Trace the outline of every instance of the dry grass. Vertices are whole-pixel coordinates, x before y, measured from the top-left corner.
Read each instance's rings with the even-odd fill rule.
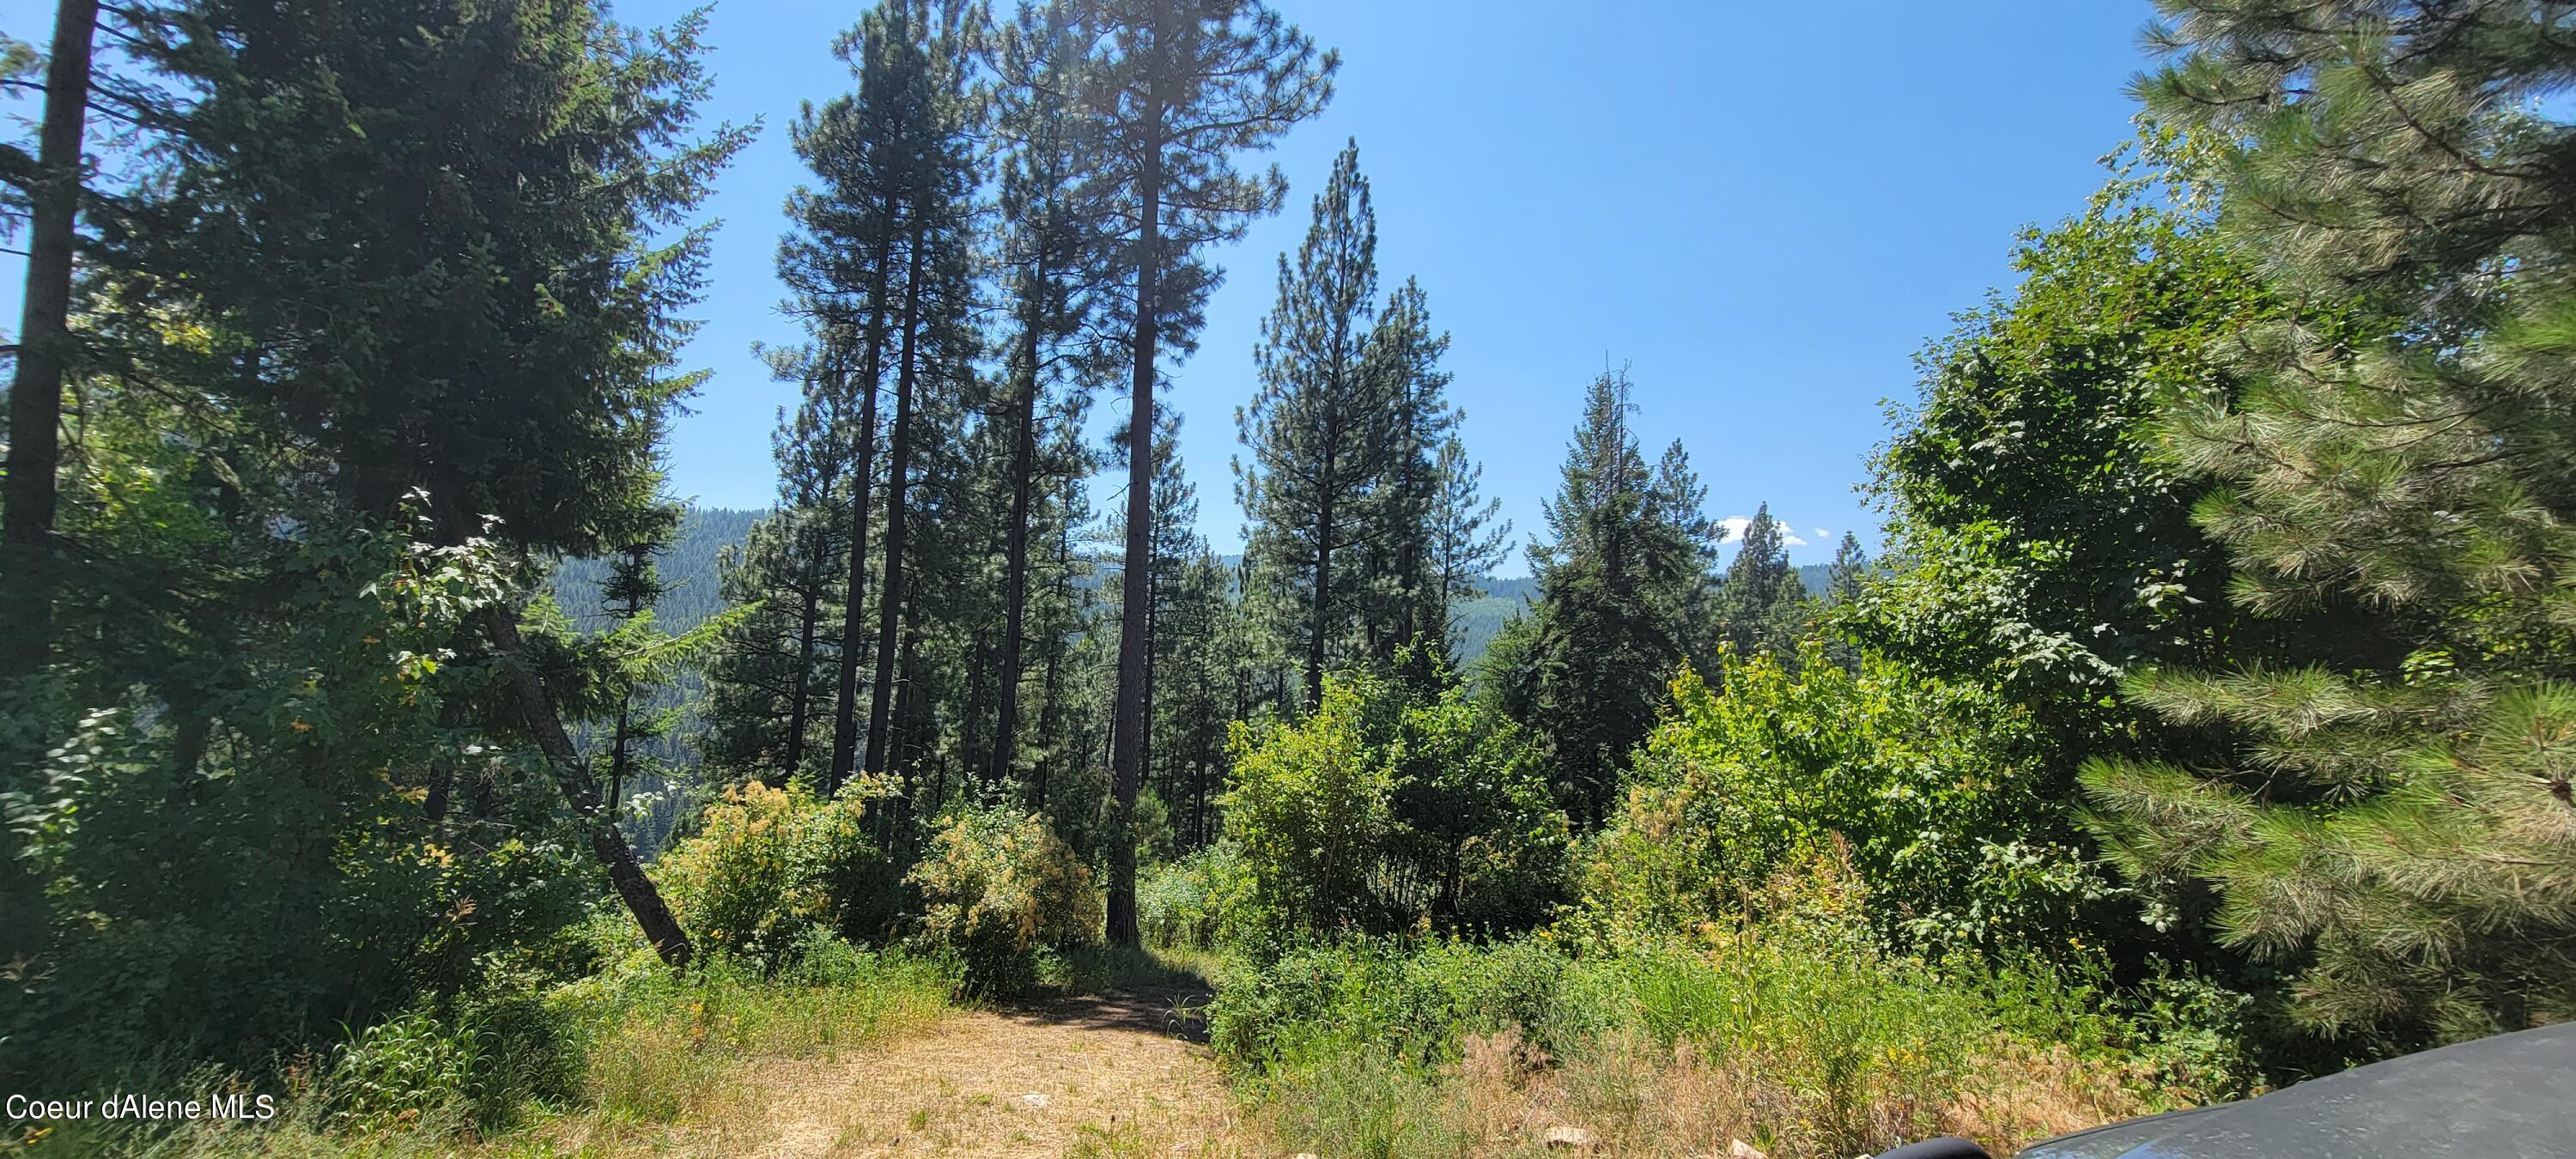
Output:
[[[771,1134],[750,1153],[779,1156],[852,1157],[904,1154],[979,1156],[1143,1155],[1269,1153],[1240,1147],[1261,1133],[1241,1113],[1204,1047],[1187,1040],[1188,1025],[1167,1002],[1130,997],[1077,997],[1025,1009],[959,1012],[929,1034],[839,1063],[802,1062],[766,1067],[761,1073]],[[727,1139],[714,1153],[739,1154]]]
[[[1973,1138],[2001,1156],[2038,1139],[2156,1110],[2101,1065],[2080,1063],[2062,1051],[2038,1052],[2004,1043],[1976,1058],[1974,1073],[1943,1084],[1909,1084],[1894,1070],[1871,1076],[1864,1097],[1838,1113],[1838,1103],[1787,1078],[1807,1071],[1799,1059],[1708,1058],[1686,1042],[1668,1050],[1639,1035],[1615,1035],[1587,1045],[1579,1057],[1553,1060],[1512,1031],[1463,1038],[1461,1057],[1427,1082],[1383,1072],[1321,1078],[1303,1092],[1272,1100],[1270,1113],[1286,1119],[1287,1133],[1321,1155],[1500,1157],[1567,1153],[1546,1143],[1551,1128],[1579,1127],[1592,1141],[1589,1153],[1652,1159],[1685,1159],[1726,1154],[1733,1140],[1743,1140],[1776,1159],[1828,1159],[1880,1148],[1888,1141],[1951,1133]]]

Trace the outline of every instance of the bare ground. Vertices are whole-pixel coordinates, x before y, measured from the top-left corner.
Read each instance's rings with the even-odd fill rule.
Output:
[[[1271,1151],[1258,1145],[1200,1037],[1195,1009],[1208,997],[1203,991],[1149,989],[1054,999],[1042,1004],[952,1013],[927,1032],[835,1062],[796,1060],[762,1064],[750,1080],[765,1091],[757,1144],[736,1130],[713,1153],[805,1158],[928,1155],[1031,1157],[1089,1154],[1108,1156],[1228,1155]]]

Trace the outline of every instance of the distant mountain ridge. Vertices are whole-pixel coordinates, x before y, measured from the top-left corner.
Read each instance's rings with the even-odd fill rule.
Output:
[[[717,563],[724,548],[743,543],[752,524],[769,513],[766,509],[687,508],[670,550],[659,559],[659,573],[671,590],[653,606],[658,627],[673,634],[683,633],[723,610]],[[1483,597],[1455,602],[1452,609],[1461,633],[1460,654],[1464,663],[1478,659],[1510,616],[1538,597],[1535,577],[1486,578]],[[576,625],[587,630],[603,627],[607,614],[599,599],[599,588],[609,572],[606,560],[566,559],[556,569],[550,586],[558,603]],[[1828,585],[1828,564],[1798,565],[1796,576],[1807,592],[1822,593]],[[693,694],[698,690],[694,673],[683,678],[683,691]],[[1230,571],[1241,563],[1240,553],[1219,557]]]

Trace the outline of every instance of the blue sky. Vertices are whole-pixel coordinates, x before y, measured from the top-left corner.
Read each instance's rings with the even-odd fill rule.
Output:
[[[1941,4],[1534,3],[1515,0],[1274,0],[1289,18],[1344,56],[1337,98],[1270,154],[1291,180],[1290,208],[1216,256],[1229,275],[1210,303],[1200,354],[1172,370],[1187,468],[1200,490],[1202,531],[1224,552],[1241,542],[1228,462],[1239,450],[1232,414],[1252,390],[1252,347],[1275,290],[1275,258],[1303,235],[1307,200],[1345,139],[1356,138],[1377,206],[1382,280],[1418,276],[1453,344],[1448,360],[1470,450],[1523,536],[1537,528],[1585,383],[1608,363],[1631,365],[1649,453],[1678,436],[1710,487],[1713,517],[1745,516],[1764,500],[1806,544],[1792,556],[1821,561],[1846,528],[1873,542],[1876,520],[1853,489],[1886,429],[1881,399],[1914,397],[1913,354],[2008,276],[2013,231],[2073,213],[2103,176],[2096,159],[2129,136],[2125,81],[2142,66],[2135,35],[2151,13],[2146,0],[2023,0]],[[863,6],[793,0],[719,0],[711,17],[712,119],[767,122],[759,140],[718,180],[713,282],[687,362],[715,373],[670,441],[673,490],[708,506],[766,506],[773,494],[768,435],[790,387],[770,380],[750,347],[796,340],[771,268],[785,194],[802,176],[784,134],[799,102],[840,92],[850,80],[827,46]],[[5,0],[0,30],[41,41],[52,5]],[[629,23],[664,24],[697,0],[623,0],[616,12]],[[14,330],[19,271],[1,265],[0,305]]]
[[[1303,236],[1309,198],[1344,140],[1356,137],[1376,203],[1382,280],[1419,276],[1453,344],[1448,362],[1469,448],[1523,535],[1536,529],[1585,385],[1606,362],[1631,364],[1650,452],[1681,437],[1710,488],[1713,517],[1746,516],[1763,500],[1808,544],[1792,556],[1820,561],[1846,528],[1873,542],[1876,520],[1853,490],[1886,426],[1879,401],[1914,396],[1913,354],[1990,288],[2006,282],[2013,231],[2074,212],[2103,176],[2096,160],[2130,135],[2126,80],[2142,66],[2135,35],[2151,13],[2145,0],[2025,0],[1968,4],[1525,3],[1520,0],[1277,0],[1283,13],[1344,56],[1335,101],[1270,154],[1291,180],[1290,207],[1217,256],[1229,275],[1211,302],[1200,352],[1173,372],[1186,467],[1200,490],[1202,531],[1223,551],[1240,543],[1228,463],[1240,450],[1232,413],[1251,393],[1257,325],[1275,296],[1275,258]],[[769,501],[768,431],[789,388],[766,380],[749,344],[793,338],[770,267],[783,196],[801,175],[783,133],[797,103],[847,86],[827,41],[855,18],[853,5],[721,0],[710,25],[716,118],[768,118],[762,138],[719,182],[713,294],[691,360],[717,373],[671,442],[674,488],[709,505],[754,506]],[[623,19],[656,22],[689,6],[686,0],[625,0]]]

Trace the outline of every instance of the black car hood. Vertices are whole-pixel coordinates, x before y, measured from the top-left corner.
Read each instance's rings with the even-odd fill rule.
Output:
[[[2041,1143],[2020,1152],[2022,1159],[2394,1159],[2419,1156],[2554,1157],[2576,1155],[2576,1024],[2563,1024],[2496,1036],[2352,1069],[2251,1099],[2099,1127]]]

